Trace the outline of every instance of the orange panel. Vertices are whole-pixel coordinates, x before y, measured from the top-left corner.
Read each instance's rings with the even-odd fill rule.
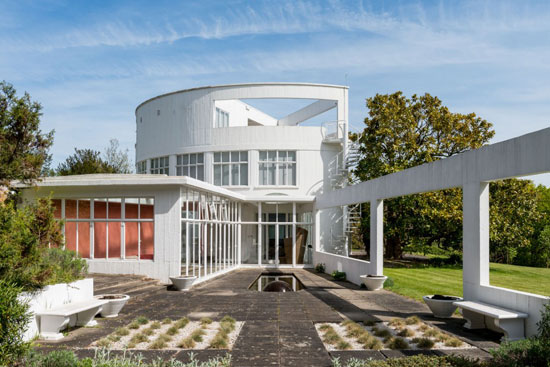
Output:
[[[80,257],[85,258],[89,258],[90,252],[90,227],[89,222],[78,222],[78,253]]]
[[[53,199],[51,202],[54,209],[54,217],[57,219],[61,219],[61,205],[62,207],[61,200],[59,199]]]
[[[125,258],[137,258],[138,254],[138,222],[125,222]]]
[[[140,225],[140,230],[141,242],[140,255],[141,259],[153,259],[154,255],[154,222],[141,222]]]
[[[121,203],[119,202],[113,202],[109,201],[108,207],[109,211],[108,215],[110,219],[120,219],[121,217]]]
[[[78,200],[78,218],[81,219],[85,219],[90,218],[90,201],[88,200]]]
[[[107,237],[106,228],[106,222],[94,222],[94,258],[106,258],[106,235]]]
[[[76,251],[76,223],[74,222],[65,222],[65,245],[66,249],[74,251]]]
[[[65,199],[65,217],[68,218],[76,218],[76,200]]]
[[[121,222],[108,222],[108,235],[109,239],[108,243],[109,249],[109,258],[121,258]],[[109,203],[109,210],[111,207]]]
[[[154,205],[148,204],[141,204],[140,211],[140,217],[143,219],[153,219],[154,217]]]
[[[125,218],[137,219],[138,217],[138,204],[129,203],[125,203]]]
[[[103,201],[94,201],[94,218],[98,218],[102,219],[107,217],[106,216],[107,203]]]

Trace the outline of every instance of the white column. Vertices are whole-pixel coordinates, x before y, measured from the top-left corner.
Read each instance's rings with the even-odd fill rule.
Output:
[[[384,214],[383,207],[384,209],[383,200],[374,200],[370,202],[370,266],[369,273],[372,275],[383,275],[383,250],[384,248],[383,243],[384,237],[383,232]]]
[[[474,182],[463,185],[463,291],[465,300],[478,300],[479,285],[489,285],[489,183],[485,182]]]
[[[314,224],[313,222],[314,236],[314,247],[315,251],[321,251],[320,236],[320,210],[315,209],[313,214],[313,218]]]
[[[262,203],[258,201],[258,233],[257,238],[258,236],[258,241],[257,245],[258,247],[257,251],[258,253],[258,265],[261,265],[262,253],[261,248],[262,250],[262,223],[261,225],[262,219]]]
[[[237,242],[238,250],[238,255],[237,264],[241,266],[242,260],[242,243],[241,245],[242,239],[242,223],[241,225],[242,217],[242,203],[238,203],[238,239],[237,237],[238,244]]]
[[[292,204],[292,211],[293,209],[292,216],[292,263],[293,267],[296,267],[296,204],[294,201]],[[284,255],[288,256],[288,253]]]

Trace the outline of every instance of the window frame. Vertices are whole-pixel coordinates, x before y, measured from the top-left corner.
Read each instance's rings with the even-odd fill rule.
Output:
[[[205,181],[205,167],[204,152],[199,152],[197,153],[192,153],[180,154],[176,156],[176,176],[185,176],[193,178],[201,181]],[[198,173],[201,166],[202,168],[202,178],[200,178]],[[191,174],[192,168],[194,168],[195,174],[193,175]],[[195,161],[193,164],[191,158],[193,156]],[[201,157],[202,162],[199,162],[199,157]],[[188,158],[185,161],[184,157]]]
[[[217,186],[230,187],[245,187],[249,186],[250,178],[250,152],[245,150],[241,150],[237,151],[223,151],[213,152],[212,163],[212,183]],[[227,170],[227,175],[228,179],[227,184],[224,184],[224,171]],[[234,182],[233,177],[235,168],[236,170],[237,183]],[[238,154],[238,160],[234,160],[235,154]],[[246,173],[241,169],[246,165]],[[217,167],[219,167],[219,174],[216,173]],[[216,179],[219,178],[219,183]],[[242,182],[246,180],[245,184]]]
[[[258,186],[267,187],[296,187],[298,180],[298,155],[296,150],[260,150],[258,153]],[[274,169],[271,174],[274,176],[274,182],[269,182],[269,171],[271,165]],[[264,181],[268,183],[263,183],[262,178],[262,167],[266,165],[264,176]],[[295,159],[291,160],[289,159],[289,153],[293,153]],[[285,169],[281,174],[280,167],[281,165],[285,165]],[[283,183],[280,182],[280,175],[283,174]],[[290,179],[294,170],[294,180]],[[283,154],[284,154],[285,159],[279,159]],[[265,153],[265,158],[262,158],[262,153]],[[274,160],[272,156],[274,153]]]
[[[169,175],[169,156],[161,156],[163,157],[152,158],[151,161],[150,173],[153,174],[164,174]],[[166,164],[161,166],[162,162]]]
[[[220,128],[229,127],[229,112],[222,109],[218,107],[215,107],[214,126],[216,128]],[[223,120],[221,124],[220,123],[220,116],[223,116]]]

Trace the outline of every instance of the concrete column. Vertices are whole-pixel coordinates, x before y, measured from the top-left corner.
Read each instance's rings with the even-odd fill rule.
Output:
[[[321,245],[320,240],[320,220],[321,216],[320,214],[320,210],[314,209],[313,216],[313,232],[314,247],[315,251],[319,251],[324,250]]]
[[[467,300],[478,300],[479,285],[489,285],[489,183],[485,182],[472,182],[463,185],[463,286],[464,298]]]
[[[257,218],[258,224],[258,235],[257,233],[258,245],[257,243],[258,249],[257,251],[258,255],[258,265],[261,265],[262,261],[262,210],[262,203],[258,201],[258,220]]]
[[[374,275],[383,275],[383,250],[384,248],[383,243],[384,237],[383,233],[384,215],[384,209],[383,200],[370,201],[370,265],[369,274]]]

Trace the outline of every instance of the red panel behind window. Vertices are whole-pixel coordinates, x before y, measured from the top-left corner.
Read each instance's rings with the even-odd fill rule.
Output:
[[[106,231],[107,225],[106,227],[106,222],[94,222],[94,258],[106,258],[106,245],[107,235]]]
[[[154,257],[154,222],[142,222],[140,225],[141,247],[140,250],[141,254],[140,255],[141,259],[145,259],[152,260]]]
[[[76,223],[74,222],[65,222],[65,245],[66,249],[74,251],[76,251]]]
[[[108,244],[109,248],[109,258],[121,258],[121,222],[108,222],[108,229],[109,235],[108,233],[109,240]],[[109,206],[110,209],[110,203]]]
[[[125,222],[125,255],[126,259],[130,259],[134,258],[137,259],[138,253],[138,222]]]
[[[90,254],[90,226],[89,222],[78,222],[78,253],[80,257],[85,258],[89,258]]]

